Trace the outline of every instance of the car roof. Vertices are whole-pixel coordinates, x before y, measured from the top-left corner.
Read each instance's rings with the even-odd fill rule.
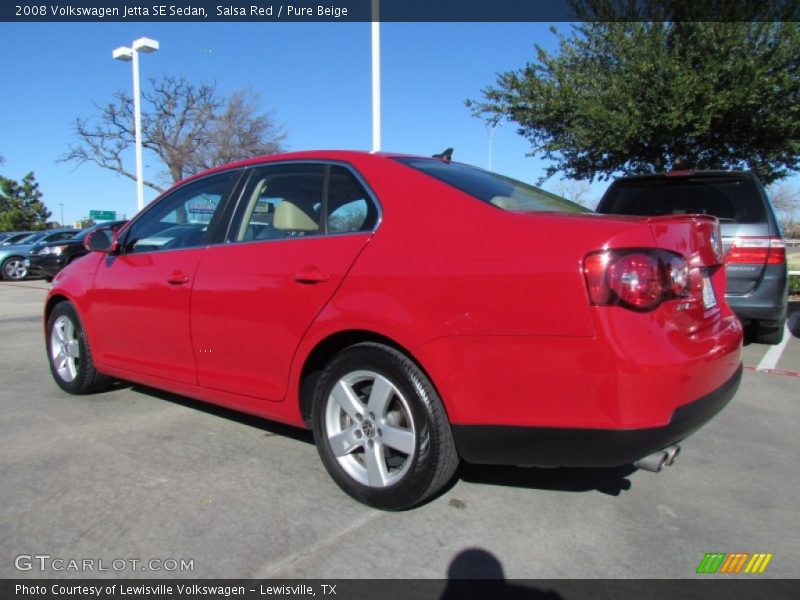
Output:
[[[315,160],[340,161],[347,162],[355,159],[411,157],[435,159],[429,156],[420,156],[408,154],[389,152],[374,152],[355,150],[308,150],[264,155],[233,162],[206,170],[188,177],[174,184],[170,189],[190,181],[216,173],[234,169],[243,168],[275,162],[290,161]]]

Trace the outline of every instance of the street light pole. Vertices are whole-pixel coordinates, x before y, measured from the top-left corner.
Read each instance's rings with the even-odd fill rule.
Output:
[[[488,170],[492,172],[493,152],[493,138],[495,133],[496,127],[504,125],[499,119],[487,121],[486,125],[487,129],[488,137]]]
[[[139,52],[150,53],[159,49],[159,42],[143,37],[134,41],[131,47],[120,47],[114,50],[112,54],[113,58],[127,62],[132,60],[133,82],[134,127],[136,169],[137,195],[137,210],[142,210],[144,206],[142,142],[141,135],[141,115],[139,61]]]
[[[372,0],[372,24],[371,22],[372,35],[371,39],[372,43],[372,151],[377,152],[381,150],[381,127],[380,84],[380,21],[379,8],[380,0]]]
[[[61,227],[65,227],[64,220],[64,213],[63,211],[64,203],[59,203],[60,209],[60,221]]]

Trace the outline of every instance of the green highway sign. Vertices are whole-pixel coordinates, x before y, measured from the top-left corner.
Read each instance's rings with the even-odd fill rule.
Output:
[[[109,220],[116,220],[116,212],[114,211],[90,210],[89,215],[91,219],[102,221]]]

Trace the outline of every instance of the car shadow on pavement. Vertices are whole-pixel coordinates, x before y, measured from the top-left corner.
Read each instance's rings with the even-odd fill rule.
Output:
[[[147,395],[192,409],[263,430],[267,434],[281,436],[310,444],[314,444],[313,436],[311,431],[272,421],[256,416],[249,415],[244,413],[177,394],[136,384],[120,382],[116,385]]]
[[[542,468],[470,464],[463,462],[451,483],[427,501],[444,495],[459,480],[479,484],[571,492],[598,491],[608,495],[617,496],[631,488],[631,481],[626,477],[638,469],[630,465],[613,468]],[[116,382],[113,389],[127,389],[178,405],[260,429],[270,435],[277,435],[314,445],[313,435],[310,431],[272,421],[165,391],[137,384]]]
[[[628,476],[638,469],[632,465],[610,468],[543,468],[468,464],[463,462],[458,473],[460,479],[472,483],[557,491],[576,492],[598,491],[611,496],[618,496],[632,487]]]

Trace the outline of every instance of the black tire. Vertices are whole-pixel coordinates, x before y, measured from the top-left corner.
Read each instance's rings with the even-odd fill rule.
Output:
[[[392,348],[376,343],[362,343],[345,349],[335,356],[321,374],[314,390],[312,414],[312,427],[318,451],[325,467],[342,490],[360,502],[383,510],[404,510],[417,505],[438,492],[452,479],[459,462],[449,422],[442,403],[433,385],[417,365],[404,354]],[[335,398],[333,389],[344,390],[346,385],[365,411],[352,418]],[[337,459],[333,446],[337,433],[348,440]],[[376,385],[384,386],[386,401],[373,403],[371,393],[379,389]],[[385,406],[377,416],[372,413],[372,407]],[[411,453],[401,452],[398,447],[414,448]],[[382,479],[373,479],[376,469],[381,472]]]
[[[73,305],[67,301],[63,301],[54,307],[48,318],[46,330],[46,350],[51,372],[56,383],[62,390],[72,394],[87,394],[101,391],[108,388],[113,380],[108,376],[99,372],[95,369],[89,344],[81,321]],[[62,335],[54,331],[57,327]]]
[[[785,325],[785,319],[776,326],[768,326],[758,325],[753,337],[753,341],[756,343],[771,345],[777,345],[783,340]]]
[[[23,266],[24,257],[18,256],[11,256],[4,260],[0,269],[0,274],[3,280],[10,281],[20,281],[25,279],[28,274],[28,270]]]

